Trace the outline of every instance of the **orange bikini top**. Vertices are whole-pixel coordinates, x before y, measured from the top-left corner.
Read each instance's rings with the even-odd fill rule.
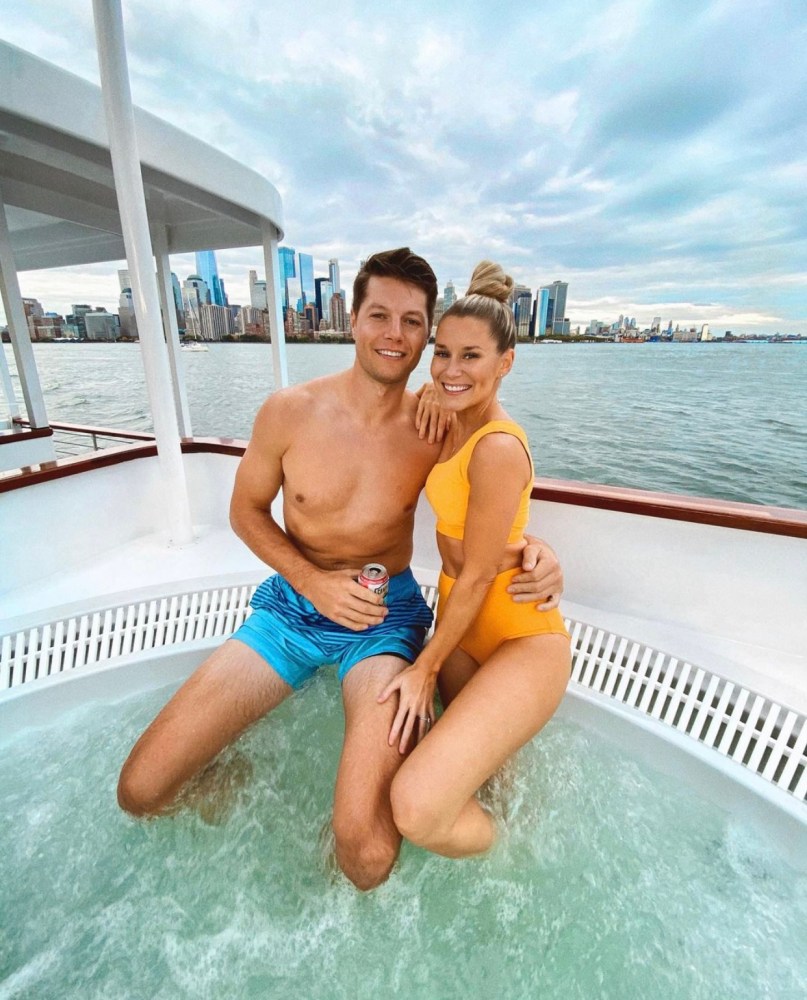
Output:
[[[426,495],[437,517],[437,531],[450,538],[463,539],[470,489],[468,471],[474,448],[479,440],[488,434],[501,432],[511,434],[520,440],[530,460],[531,475],[529,482],[522,492],[516,517],[508,537],[508,544],[515,543],[521,540],[529,519],[529,508],[532,485],[533,466],[526,434],[520,426],[511,420],[495,420],[489,422],[474,432],[456,454],[446,461],[437,463],[428,476],[425,487]]]

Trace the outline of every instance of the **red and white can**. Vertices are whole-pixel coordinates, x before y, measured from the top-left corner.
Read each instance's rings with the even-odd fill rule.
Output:
[[[389,576],[387,570],[382,564],[371,563],[364,566],[358,578],[359,584],[369,590],[378,594],[385,600],[389,590]]]

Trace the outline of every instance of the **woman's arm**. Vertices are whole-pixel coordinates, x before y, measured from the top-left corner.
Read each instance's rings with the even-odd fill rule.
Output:
[[[517,513],[521,493],[530,475],[529,460],[520,441],[510,434],[493,434],[482,438],[476,446],[469,466],[470,494],[463,539],[463,566],[441,613],[440,622],[434,634],[413,665],[396,676],[378,699],[383,703],[395,690],[399,691],[399,706],[390,732],[389,743],[399,742],[399,749],[404,752],[419,721],[433,716],[433,698],[437,675],[444,661],[458,644],[476,617],[501,564],[510,531]]]

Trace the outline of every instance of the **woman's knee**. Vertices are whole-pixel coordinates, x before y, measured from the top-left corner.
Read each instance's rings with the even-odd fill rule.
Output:
[[[391,799],[393,819],[400,834],[416,846],[428,846],[445,825],[445,816],[438,803],[431,800],[422,784],[402,770],[393,781],[391,789]]]

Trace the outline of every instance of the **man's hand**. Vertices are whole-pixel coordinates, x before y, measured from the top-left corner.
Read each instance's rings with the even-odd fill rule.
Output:
[[[362,631],[383,621],[388,612],[380,596],[357,583],[359,570],[344,569],[332,571],[317,570],[305,584],[304,594],[321,614],[333,621],[354,631]]]
[[[416,392],[419,402],[415,420],[416,427],[420,439],[427,439],[429,444],[442,441],[446,433],[454,421],[454,414],[440,406],[434,387],[431,383],[426,383]]]
[[[563,589],[563,575],[561,566],[553,549],[544,541],[527,535],[528,544],[522,552],[522,573],[514,577],[507,589],[517,603],[536,603],[541,612],[557,608]]]

